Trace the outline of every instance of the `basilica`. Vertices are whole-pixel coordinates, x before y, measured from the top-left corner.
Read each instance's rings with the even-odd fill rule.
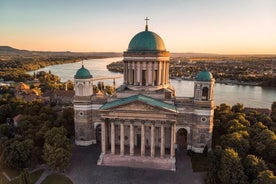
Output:
[[[166,48],[162,38],[157,34],[149,30],[147,23],[144,31],[140,32],[133,37],[130,42],[127,50],[123,53],[124,73],[123,84],[117,88],[115,94],[109,96],[93,93],[93,77],[89,71],[83,66],[77,71],[74,77],[75,87],[75,95],[73,101],[74,106],[75,134],[75,144],[81,146],[88,146],[92,144],[101,144],[101,153],[98,160],[98,165],[122,166],[171,170],[175,171],[175,152],[180,149],[185,149],[200,153],[211,148],[214,110],[213,91],[215,81],[211,73],[206,70],[200,71],[195,78],[194,87],[194,93],[193,97],[179,97],[175,92],[174,87],[170,84],[169,75],[170,53]],[[182,90],[186,90],[184,85]]]

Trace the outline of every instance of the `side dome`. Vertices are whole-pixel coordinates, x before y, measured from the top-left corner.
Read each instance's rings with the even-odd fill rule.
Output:
[[[155,33],[150,31],[146,31],[143,31],[135,35],[131,40],[128,47],[128,51],[166,51],[165,45],[161,37]]]
[[[75,76],[73,77],[76,79],[88,79],[94,77],[90,74],[89,70],[87,70],[82,64],[82,67],[77,71]]]
[[[204,70],[198,73],[198,74],[195,78],[195,80],[200,81],[212,81],[213,77],[212,73],[206,70]]]

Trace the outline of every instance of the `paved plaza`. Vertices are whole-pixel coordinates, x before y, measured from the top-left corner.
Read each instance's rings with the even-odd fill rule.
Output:
[[[175,172],[169,171],[149,169],[144,169],[121,167],[99,166],[96,164],[100,154],[100,145],[93,145],[87,147],[75,146],[73,152],[73,156],[70,168],[64,173],[72,180],[74,184],[154,184],[185,184],[204,184],[204,179],[205,173],[196,173],[192,172],[191,162],[189,158],[186,154],[185,150],[176,152],[176,157],[177,161],[176,168],[177,169]]]

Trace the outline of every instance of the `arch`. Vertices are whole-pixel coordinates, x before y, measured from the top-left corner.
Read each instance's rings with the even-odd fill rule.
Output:
[[[204,87],[202,90],[202,100],[206,100],[207,101],[208,100],[209,92],[209,88],[208,87]]]
[[[78,84],[77,87],[78,91],[78,95],[81,96],[83,96],[84,87],[83,84]]]
[[[176,139],[177,149],[181,150],[182,149],[186,149],[188,144],[187,142],[188,136],[188,131],[184,128],[179,128],[176,133]]]
[[[97,143],[101,143],[101,123],[97,124],[96,127],[94,123],[94,125],[96,134],[96,141]]]

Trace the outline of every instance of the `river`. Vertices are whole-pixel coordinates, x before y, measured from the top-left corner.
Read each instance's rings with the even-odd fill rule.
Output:
[[[276,88],[268,87],[265,88],[257,86],[230,85],[220,84],[215,84],[214,92],[214,96],[215,104],[218,105],[224,103],[231,105],[238,103],[242,103],[245,107],[264,108],[270,108],[273,101],[276,101]],[[123,58],[107,58],[105,59],[92,59],[83,61],[84,65],[91,73],[95,77],[117,76],[123,74],[111,72],[106,69],[106,65],[114,61],[119,61]],[[44,71],[48,72],[50,70],[54,75],[58,75],[61,79],[62,83],[68,80],[73,80],[74,76],[76,72],[81,66],[81,61],[76,63],[62,64],[49,66],[35,71],[29,72],[31,74],[38,71]],[[194,81],[179,80],[175,80],[170,80],[176,91],[177,96],[189,97],[193,96],[194,85]],[[123,79],[116,79],[116,87],[123,83]],[[108,81],[104,81],[105,84],[112,84],[112,80]]]

